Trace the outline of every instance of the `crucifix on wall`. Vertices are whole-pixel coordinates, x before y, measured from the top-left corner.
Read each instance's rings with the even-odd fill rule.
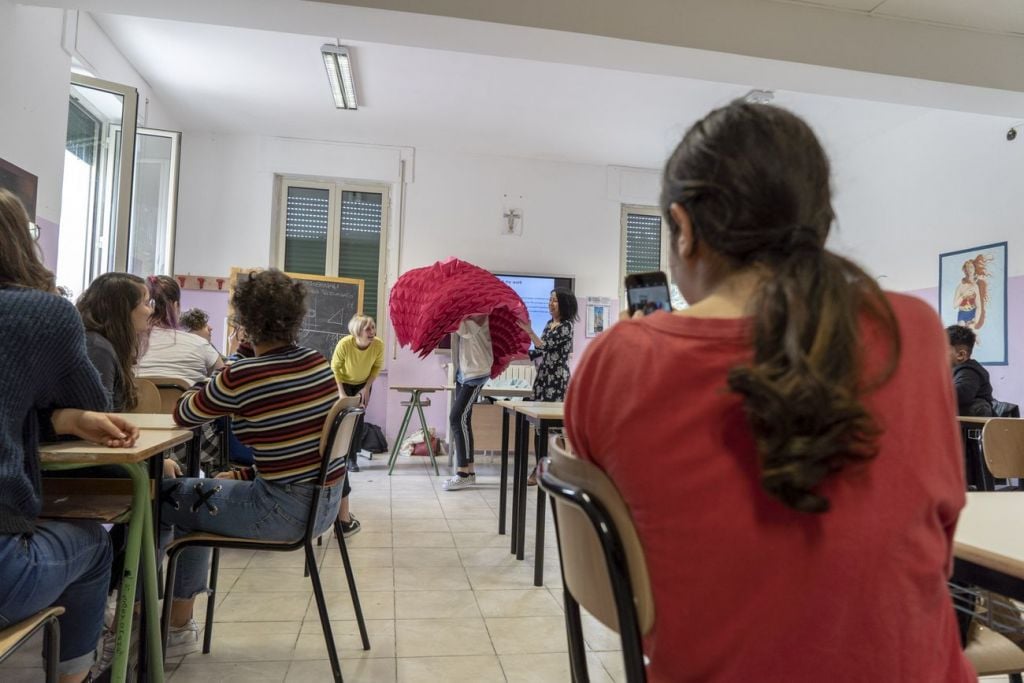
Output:
[[[514,234],[517,232],[516,227],[516,221],[520,220],[522,216],[518,210],[514,209],[510,209],[502,214],[506,221],[506,234]]]

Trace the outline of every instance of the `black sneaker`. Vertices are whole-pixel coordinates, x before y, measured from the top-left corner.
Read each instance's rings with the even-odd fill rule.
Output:
[[[348,522],[341,521],[340,524],[345,538],[348,538],[359,532],[361,528],[361,524],[350,512],[350,521]]]
[[[349,472],[360,472],[360,468],[358,462],[358,458],[354,458],[349,460],[348,464],[348,468],[347,468]]]

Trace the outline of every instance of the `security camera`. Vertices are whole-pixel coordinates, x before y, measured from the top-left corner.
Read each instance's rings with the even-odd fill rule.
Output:
[[[1010,128],[1006,134],[1006,139],[1009,141],[1014,141],[1017,136],[1017,132],[1016,128]]]

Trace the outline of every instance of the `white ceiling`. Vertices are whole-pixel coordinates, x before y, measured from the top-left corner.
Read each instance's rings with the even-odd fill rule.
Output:
[[[566,64],[384,44],[352,42],[360,108],[354,112],[334,109],[318,47],[334,38],[114,15],[95,15],[97,22],[149,83],[185,129],[449,149],[468,152],[657,168],[677,141],[685,127],[712,108],[744,94],[750,86]],[[927,113],[921,108],[779,90],[776,101],[797,111],[816,125],[834,155],[881,131],[903,125]]]
[[[1018,0],[778,0],[801,4],[864,12],[874,16],[909,20],[960,28],[998,33],[1024,34],[1024,4]]]

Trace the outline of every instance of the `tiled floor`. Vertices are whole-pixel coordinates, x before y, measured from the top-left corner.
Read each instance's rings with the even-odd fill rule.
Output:
[[[423,458],[402,458],[391,478],[386,475],[386,461],[377,456],[352,477],[352,508],[364,528],[348,542],[372,649],[362,651],[337,547],[332,538],[317,549],[334,632],[346,681],[406,683],[438,681],[560,683],[570,681],[555,536],[549,515],[544,588],[533,587],[533,534],[534,488],[530,492],[526,562],[517,562],[509,552],[509,538],[497,535],[498,469],[481,458],[477,488],[445,493]],[[211,654],[194,654],[167,664],[171,683],[255,681],[330,681],[330,670],[309,580],[303,577],[303,553],[262,553],[223,551]],[[587,615],[583,625],[588,646],[590,675],[593,682],[624,681],[617,637]],[[0,679],[8,683],[41,680],[37,666],[38,647],[30,644],[0,668]]]

